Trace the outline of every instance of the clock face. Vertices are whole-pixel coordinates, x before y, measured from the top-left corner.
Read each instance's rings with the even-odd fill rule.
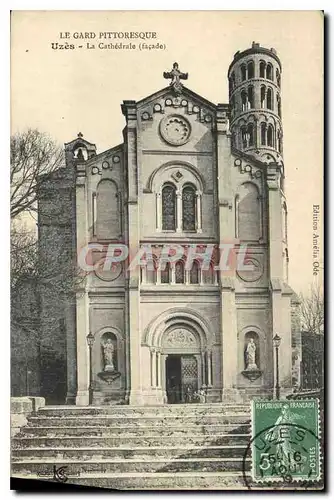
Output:
[[[189,139],[191,131],[191,127],[189,122],[184,117],[177,115],[169,115],[162,120],[160,124],[160,131],[162,136],[167,143],[174,145],[181,145],[186,143]]]

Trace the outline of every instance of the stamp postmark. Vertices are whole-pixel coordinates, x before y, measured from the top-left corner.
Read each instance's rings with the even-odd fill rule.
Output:
[[[251,442],[252,460],[252,479],[256,482],[278,481],[290,484],[296,481],[307,481],[312,482],[320,480],[321,466],[321,458],[319,434],[319,422],[318,399],[309,400],[259,401],[253,401],[252,408],[252,438]]]

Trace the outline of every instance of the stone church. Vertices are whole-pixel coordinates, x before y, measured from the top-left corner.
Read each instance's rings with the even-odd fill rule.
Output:
[[[281,110],[281,63],[274,48],[267,49],[254,42],[250,48],[236,52],[228,69],[229,97],[227,104],[214,104],[187,87],[192,78],[176,63],[161,76],[168,79],[167,86],[139,101],[125,100],[120,108],[124,116],[123,143],[98,154],[95,145],[82,135],[65,144],[66,165],[42,183],[39,195],[39,236],[46,263],[54,260],[57,249],[66,250],[60,265],[65,265],[83,256],[90,267],[71,296],[60,294],[51,300],[46,293],[41,298],[41,329],[51,317],[57,318],[58,326],[42,348],[57,351],[57,363],[42,372],[42,388],[47,399],[57,385],[63,387],[56,402],[80,405],[126,404],[139,405],[184,403],[204,400],[208,402],[247,401],[254,397],[273,397],[276,383],[276,362],[273,336],[280,335],[279,382],[283,395],[299,385],[301,355],[296,296],[288,284],[287,205],[284,192],[283,132]],[[236,257],[243,251],[245,265],[238,265],[240,258],[221,269],[221,250],[227,243]],[[105,266],[109,248],[128,248],[127,258]],[[161,265],[161,256],[165,245],[184,249],[184,254]],[[151,265],[136,258],[151,248]],[[190,250],[195,250],[191,268],[185,264]],[[210,252],[206,267],[202,263]]]

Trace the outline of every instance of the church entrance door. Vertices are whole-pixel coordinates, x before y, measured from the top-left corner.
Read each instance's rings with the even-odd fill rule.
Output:
[[[198,389],[198,366],[196,357],[193,355],[181,355],[169,354],[166,359],[166,384],[167,400],[169,404],[188,403],[192,402],[194,398],[194,394]]]

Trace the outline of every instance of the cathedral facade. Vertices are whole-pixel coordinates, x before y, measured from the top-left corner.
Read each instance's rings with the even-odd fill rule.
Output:
[[[253,43],[251,48],[235,54],[228,70],[229,104],[213,104],[185,86],[188,75],[180,70],[177,63],[164,76],[171,81],[166,87],[139,101],[125,100],[121,107],[124,118],[123,143],[100,153],[82,134],[65,145],[66,165],[45,184],[40,194],[39,236],[42,243],[52,242],[54,247],[67,247],[69,260],[77,259],[85,274],[71,300],[60,296],[58,301],[41,300],[42,325],[51,314],[58,317],[60,326],[49,343],[56,342],[63,369],[64,401],[78,405],[127,403],[131,405],[167,404],[193,402],[246,401],[254,397],[273,397],[276,380],[274,336],[280,336],[279,384],[284,394],[300,383],[300,333],[296,314],[297,300],[288,283],[287,207],[284,191],[283,133],[281,110],[281,63],[275,51]],[[62,214],[57,219],[44,215],[53,210],[50,198]]]

